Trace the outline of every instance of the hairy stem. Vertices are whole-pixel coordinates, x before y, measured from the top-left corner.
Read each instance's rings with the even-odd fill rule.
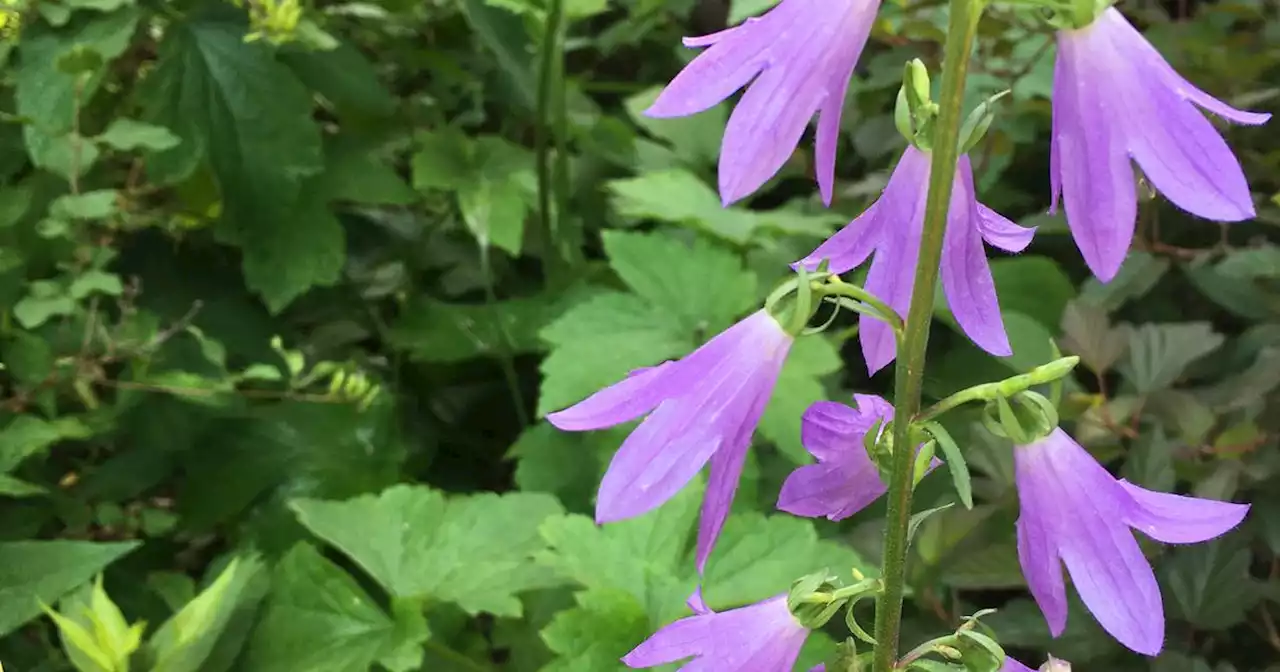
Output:
[[[907,533],[911,510],[914,452],[909,445],[911,424],[919,410],[927,344],[932,315],[942,249],[958,154],[958,137],[963,114],[962,107],[966,76],[982,0],[949,0],[950,14],[944,56],[939,115],[935,129],[922,238],[917,261],[912,296],[903,338],[899,340],[895,374],[895,421],[893,425],[894,450],[887,496],[887,513],[882,570],[884,590],[877,602],[872,672],[890,672],[896,665],[908,546]]]

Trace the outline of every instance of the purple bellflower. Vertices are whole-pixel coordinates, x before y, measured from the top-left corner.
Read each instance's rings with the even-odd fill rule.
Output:
[[[1061,197],[1074,239],[1091,271],[1103,282],[1112,280],[1126,255],[1134,233],[1137,210],[1136,186],[1130,159],[1136,161],[1151,184],[1180,209],[1207,219],[1229,223],[1254,217],[1255,211],[1241,166],[1218,131],[1196,106],[1239,124],[1262,124],[1270,115],[1237,110],[1208,95],[1182,78],[1115,8],[1107,8],[1087,27],[1059,32],[1054,82],[1051,178],[1054,212]]]
[[[1036,672],[1035,670],[1024,665],[1011,657],[1006,657],[1005,661],[999,672]]]
[[[1113,477],[1061,428],[1035,443],[1015,448],[1016,485],[1022,510],[1016,525],[1019,560],[1032,593],[1055,637],[1063,631],[1067,617],[1067,602],[1061,566],[1063,562],[1083,602],[1106,631],[1128,648],[1145,655],[1156,655],[1163,646],[1165,621],[1161,596],[1154,574],[1131,530],[1137,530],[1163,543],[1181,544],[1205,541],[1227,532],[1241,522],[1250,506],[1149,491]]]
[[[902,156],[880,198],[853,221],[797,263],[814,271],[825,258],[832,272],[843,273],[863,263],[870,255],[875,255],[864,287],[902,315],[908,311],[922,233],[930,160],[929,155],[910,145]],[[1020,227],[977,201],[969,157],[961,156],[957,165],[941,261],[941,277],[950,308],[961,328],[979,346],[998,357],[1012,355],[982,241],[1009,252],[1021,252],[1031,241],[1035,229]],[[880,320],[861,315],[859,335],[868,370],[873,374],[894,359],[896,347],[892,329]]]
[[[568,408],[546,416],[559,429],[570,431],[594,430],[627,422],[648,414],[644,421],[631,433],[614,456],[602,480],[597,498],[596,519],[599,524],[642,515],[672,498],[710,461],[710,477],[700,517],[697,551],[698,568],[701,572],[727,517],[754,430],[766,406],[793,339],[763,308],[727,329],[684,358],[644,369]]]
[[[778,172],[794,151],[811,119],[818,114],[815,149],[816,175],[823,201],[831,204],[835,157],[842,109],[853,70],[865,44],[879,6],[879,0],[784,0],[762,16],[713,34],[684,40],[686,47],[706,48],[669,83],[645,114],[652,117],[679,117],[697,113],[712,107],[745,86],[747,90],[728,119],[722,143],[718,176],[721,199],[726,206],[751,194]]]
[[[810,517],[824,517],[835,522],[849,517],[881,496],[887,489],[876,466],[867,453],[863,441],[866,435],[879,422],[892,420],[893,406],[879,396],[856,394],[856,409],[838,402],[818,401],[808,407],[802,419],[801,442],[819,463],[799,467],[789,475],[782,486],[777,505],[780,510],[799,516]]]
[[[718,613],[707,608],[696,591],[688,602],[695,614],[667,625],[621,659],[630,668],[649,668],[690,658],[695,659],[680,668],[680,672],[791,672],[809,632],[788,610],[786,593],[752,605]]]

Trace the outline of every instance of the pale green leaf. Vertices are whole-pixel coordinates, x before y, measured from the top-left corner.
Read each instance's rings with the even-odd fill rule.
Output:
[[[540,416],[575,403],[603,387],[617,382],[638,368],[653,366],[685,355],[692,349],[693,341],[680,323],[671,314],[660,312],[636,295],[603,292],[571,308],[541,331],[541,337],[554,348],[540,366],[543,376],[537,410]]]
[[[106,130],[94,139],[114,149],[124,151],[146,150],[151,151],[165,151],[177,146],[182,141],[168,129],[164,127],[127,118],[118,118],[113,120]]]
[[[300,499],[291,503],[303,525],[350,557],[394,596],[406,599],[429,599],[453,602],[470,613],[486,612],[498,615],[520,616],[522,606],[516,596],[522,591],[558,584],[557,576],[532,562],[532,555],[544,547],[536,529],[541,522],[562,512],[560,505],[550,496],[532,493],[484,494],[446,498],[442,493],[423,486],[392,486],[379,496],[367,495],[344,501]]]
[[[262,570],[262,563],[254,557],[232,559],[212,583],[157,629],[148,642],[147,648],[155,663],[151,668],[151,672],[197,672],[212,652],[217,641],[235,611],[241,594],[257,572]]]
[[[547,646],[560,657],[539,672],[602,672],[625,669],[619,659],[650,635],[650,623],[642,606],[633,595],[621,589],[595,588],[576,594],[577,606],[558,612],[552,621],[539,633]]]
[[[1169,388],[1179,379],[1190,365],[1220,347],[1224,341],[1224,337],[1214,331],[1208,322],[1159,324],[1149,323],[1143,324],[1131,331],[1127,359],[1119,369],[1140,394],[1148,394]]]

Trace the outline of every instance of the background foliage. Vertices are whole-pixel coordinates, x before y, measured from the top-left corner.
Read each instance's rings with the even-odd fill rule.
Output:
[[[0,567],[0,659],[9,670],[163,670],[167,672],[604,671],[655,628],[680,616],[694,580],[690,544],[698,494],[689,491],[649,516],[597,529],[589,517],[599,473],[626,431],[560,434],[539,418],[638,367],[681,355],[754,308],[792,262],[875,198],[902,143],[890,117],[904,59],[938,60],[943,14],[938,1],[886,2],[847,102],[836,205],[828,212],[815,201],[808,147],[749,205],[722,210],[711,185],[726,106],[684,120],[650,120],[638,114],[691,54],[678,41],[764,10],[768,0],[469,0],[224,4],[217,0],[31,0],[11,7],[0,110]],[[976,509],[952,508],[926,521],[913,548],[906,640],[952,630],[960,616],[991,605],[1000,639],[1029,662],[1049,650],[1085,669],[1196,672],[1280,670],[1280,451],[1277,444],[1280,373],[1280,145],[1273,127],[1229,131],[1262,206],[1256,222],[1223,227],[1190,219],[1158,199],[1143,202],[1138,246],[1117,280],[1103,287],[1088,278],[1060,219],[1045,215],[1053,42],[1033,13],[996,5],[984,20],[969,100],[1011,87],[993,131],[973,155],[984,202],[1041,230],[1029,252],[992,263],[1015,356],[997,361],[946,328],[935,329],[926,393],[933,397],[1048,361],[1051,337],[1084,359],[1068,394],[1070,430],[1124,476],[1148,487],[1255,503],[1249,524],[1219,541],[1186,549],[1150,546],[1170,616],[1167,652],[1154,662],[1125,653],[1075,604],[1066,634],[1054,642],[1024,588],[1014,553],[1011,450],[963,415],[948,420],[978,472]],[[868,380],[850,328],[797,345],[761,427],[736,505],[708,571],[708,602],[718,609],[768,597],[815,568],[876,570],[881,504],[842,524],[797,519],[772,511],[781,478],[807,457],[799,443],[800,412],[813,400],[890,390],[890,372]],[[1187,77],[1240,106],[1278,111],[1280,9],[1265,0],[1134,2],[1122,6]],[[921,484],[919,510],[953,500],[945,474]],[[813,636],[805,657],[817,661],[834,642]]]

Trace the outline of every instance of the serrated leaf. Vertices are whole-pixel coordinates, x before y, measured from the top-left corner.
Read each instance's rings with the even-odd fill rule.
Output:
[[[345,258],[345,241],[340,225],[316,195],[303,195],[303,181],[323,168],[320,132],[311,118],[312,97],[292,73],[273,58],[270,48],[260,43],[245,43],[243,25],[209,20],[190,20],[175,23],[166,30],[156,70],[147,77],[140,97],[147,103],[145,120],[171,128],[184,141],[175,148],[155,155],[147,164],[154,177],[162,181],[185,178],[203,155],[208,157],[223,198],[223,216],[216,231],[224,240],[240,245],[245,253],[243,261],[245,280],[276,312],[311,287],[336,282]]]
[[[690,542],[702,492],[701,482],[696,481],[659,508],[642,516],[600,527],[587,517],[575,515],[549,518],[542,526],[540,532],[550,548],[539,555],[538,561],[590,590],[623,591],[630,593],[653,623],[666,623],[684,610],[684,600],[694,589],[693,565],[688,560]]]
[[[1247,612],[1261,597],[1257,582],[1249,574],[1250,554],[1242,535],[1235,534],[1204,543],[1177,548],[1163,567],[1162,577],[1172,599],[1173,612],[1179,618],[1197,626],[1215,629],[1225,629],[1243,621]]]
[[[756,277],[742,267],[741,261],[731,252],[702,240],[687,244],[669,235],[619,231],[613,230],[601,234],[610,265],[635,293],[644,298],[658,311],[673,315],[686,330],[708,338],[727,327],[737,318],[752,308],[756,298]]]
[[[1231,250],[1224,257],[1216,266],[1216,270],[1224,276],[1245,280],[1268,279],[1280,278],[1280,247],[1269,245]]]
[[[1098,307],[1084,302],[1074,301],[1066,306],[1061,319],[1062,336],[1059,340],[1064,352],[1079,356],[1086,367],[1098,374],[1107,372],[1125,353],[1129,347],[1130,325],[1122,325],[1113,328],[1105,311]]]
[[[578,502],[584,507],[588,505],[598,485],[598,479],[602,465],[599,458],[599,443],[610,440],[609,434],[564,432],[544,422],[526,429],[508,451],[507,458],[516,460],[514,480],[520,490],[530,492],[545,492],[555,494],[572,511]]]
[[[768,516],[752,513],[735,514],[728,519],[707,566],[704,582],[704,596],[709,607],[719,610],[750,604],[784,592],[794,579],[824,569],[851,584],[851,568],[856,568],[866,576],[877,576],[878,570],[864,561],[853,549],[845,545],[819,539],[812,520],[781,515]]]
[[[1172,490],[1176,480],[1172,457],[1173,443],[1167,439],[1163,426],[1158,426],[1151,431],[1143,432],[1133,444],[1123,467],[1123,474],[1126,479],[1135,484],[1148,489],[1163,492]]]
[[[692,350],[693,340],[670,315],[659,312],[638,296],[618,293],[604,293],[591,297],[570,309],[544,329],[539,335],[554,348],[540,366],[543,377],[538,404],[538,416],[566,407],[583,399],[603,387],[617,382],[638,368],[653,366],[666,360],[680,357]]]
[[[87,582],[105,567],[138,546],[138,542],[97,543],[74,541],[17,541],[0,543],[0,635],[8,634],[40,613],[39,602],[53,603],[75,588]]]
[[[300,542],[284,557],[274,571],[274,581],[263,615],[253,633],[246,663],[246,672],[293,672],[299,670],[314,672],[354,672],[367,670],[380,657],[395,645],[395,624],[347,573],[324,557],[310,545]]]
[[[1139,394],[1147,394],[1170,388],[1192,363],[1217,349],[1224,341],[1224,336],[1213,331],[1211,324],[1203,322],[1196,323],[1142,324],[1131,332],[1128,359],[1121,367],[1121,371],[1134,386]]]
[[[1146,252],[1138,251],[1129,254],[1114,278],[1109,283],[1101,283],[1095,278],[1090,278],[1082,288],[1079,297],[1082,302],[1094,305],[1109,313],[1114,311],[1129,301],[1140,298],[1150,291],[1172,265],[1167,258],[1156,257]]]
[[[404,599],[431,599],[455,603],[471,614],[483,612],[515,617],[522,613],[517,593],[560,583],[555,575],[532,562],[533,554],[545,547],[537,533],[538,524],[563,512],[559,504],[550,496],[535,493],[485,494],[447,498],[440,492],[426,487],[401,485],[385,490],[380,496],[368,495],[343,501],[296,499],[291,504],[302,524],[352,559],[394,596]]]
[[[576,607],[558,612],[548,626],[541,631],[541,638],[552,651],[561,656],[539,672],[603,672],[609,670],[624,669],[619,659],[649,636],[650,623],[643,608],[632,594],[620,589],[597,588],[579,593],[575,596]]]
[[[700,228],[718,237],[739,245],[746,244],[751,238],[759,222],[752,212],[740,209],[722,207],[717,193],[696,175],[684,170],[651,171],[637,177],[614,180],[608,183],[614,208],[624,216],[636,219],[651,219],[676,224]]]
[[[760,433],[775,444],[783,454],[797,464],[804,464],[812,461],[801,442],[801,429],[803,413],[814,402],[827,399],[827,394],[819,378],[839,370],[841,363],[838,351],[824,336],[811,336],[798,339],[793,345],[773,390],[772,396],[758,426]]]

